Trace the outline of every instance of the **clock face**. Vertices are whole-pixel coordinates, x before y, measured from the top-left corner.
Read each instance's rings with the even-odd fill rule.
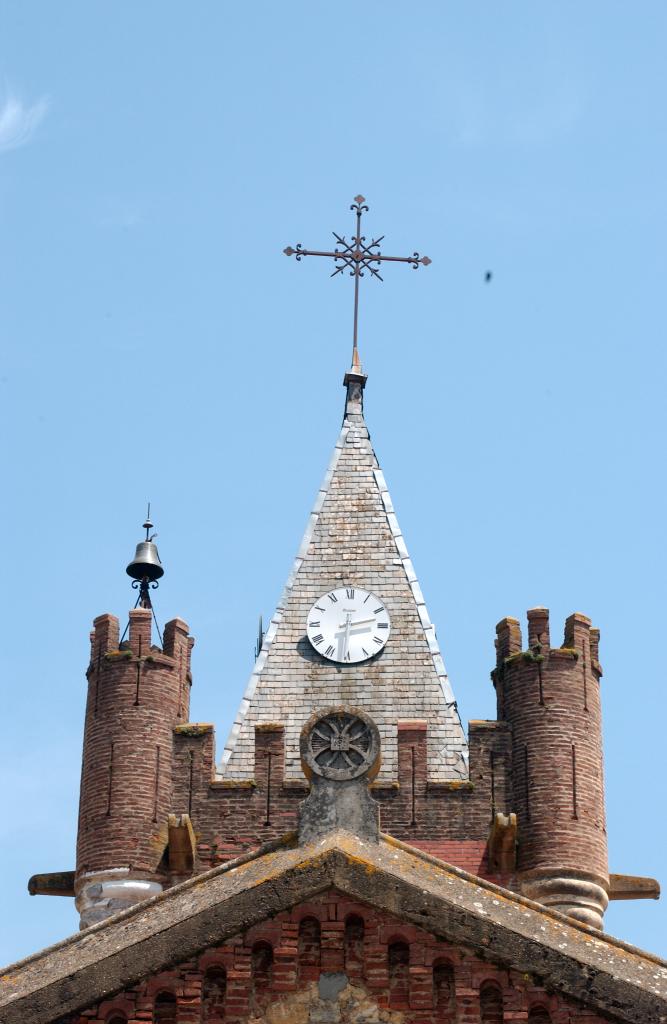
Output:
[[[386,644],[390,631],[390,618],[382,600],[368,591],[353,587],[343,587],[324,594],[315,603],[309,613],[307,623],[307,635],[313,647],[327,659],[340,663],[357,663],[376,655]]]

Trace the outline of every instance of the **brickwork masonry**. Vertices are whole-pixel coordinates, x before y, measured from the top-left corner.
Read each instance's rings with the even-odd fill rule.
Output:
[[[504,723],[477,722],[470,725],[470,778],[460,781],[435,782],[428,777],[428,724],[420,719],[397,722],[398,774],[394,780],[371,783],[371,793],[380,805],[380,826],[383,831],[473,873],[507,886],[511,879],[489,863],[488,842],[490,828],[495,812],[511,812],[509,759],[510,755],[509,727]],[[225,862],[297,828],[298,807],[309,791],[305,777],[287,777],[285,773],[285,747],[284,726],[280,723],[264,723],[255,729],[254,772],[252,780],[215,779],[214,731],[212,725],[185,725],[174,728],[174,813],[190,815],[197,837],[196,870],[203,871]]]
[[[492,676],[497,694],[499,719],[511,727],[512,787],[518,822],[517,869],[521,892],[593,926],[601,927],[609,886],[604,796],[600,688],[601,668],[598,655],[599,635],[586,616],[576,613],[567,618],[563,646],[551,647],[548,609],[538,608],[528,611],[528,644],[524,650],[519,621],[506,617],[497,626],[497,664]]]
[[[226,1022],[266,1021],[270,1024],[305,1024],[309,1021],[378,1024],[493,1024],[509,1021],[543,1024],[603,1024],[603,1018],[575,1001],[543,988],[535,976],[482,961],[470,952],[331,890],[243,933],[229,943],[211,947],[195,959],[155,975],[108,1000],[64,1020],[62,1024],[133,1024],[140,1021],[179,1024],[222,1024]]]
[[[191,640],[186,623],[176,618],[165,626],[163,650],[151,644],[151,610],[138,608],[130,612],[129,641],[119,645],[119,620],[109,614],[96,618],[91,636],[91,660],[88,672],[88,694],[84,732],[75,889],[83,926],[159,891],[166,879],[161,862],[167,839],[167,819],[172,807],[173,727],[188,719],[189,709]]]
[[[493,677],[498,697],[498,721],[473,721],[469,728],[469,771],[466,779],[435,780],[431,772],[428,721],[408,718],[395,722],[396,771],[393,778],[378,777],[370,789],[379,806],[382,831],[457,866],[600,927],[608,889],[602,769],[598,634],[582,614],[568,618],[563,647],[550,647],[548,614],[544,608],[529,611],[528,647],[524,650],[518,621],[506,618],[497,626],[497,662]],[[298,807],[309,791],[304,775],[287,772],[285,722],[267,721],[255,724],[250,777],[216,776],[214,726],[188,722],[192,638],[185,623],[178,619],[166,625],[163,651],[151,644],[150,613],[139,608],[130,614],[129,642],[118,644],[118,620],[107,614],[95,620],[88,683],[76,880],[77,903],[85,926],[161,889],[254,849],[297,828]],[[169,818],[188,824],[181,836],[192,837],[190,862],[170,856]],[[494,828],[499,821],[506,828],[494,853]],[[518,818],[518,846],[512,825]]]

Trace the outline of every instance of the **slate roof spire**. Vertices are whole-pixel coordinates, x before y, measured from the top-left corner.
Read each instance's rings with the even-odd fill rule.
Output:
[[[346,400],[342,427],[287,582],[266,634],[218,767],[220,778],[248,780],[254,777],[254,728],[263,723],[282,723],[285,728],[285,778],[301,778],[299,737],[302,726],[316,710],[338,704],[358,707],[372,716],[379,728],[384,758],[378,781],[394,781],[397,777],[397,722],[414,719],[428,720],[429,779],[443,781],[467,777],[467,744],[435,632],[364,419],[363,396],[366,379],[355,348],[351,369],[345,374]],[[383,651],[369,660],[354,664],[339,664],[326,659],[312,647],[306,634],[307,614],[319,597],[347,584],[368,590],[383,600],[392,620],[391,635]]]

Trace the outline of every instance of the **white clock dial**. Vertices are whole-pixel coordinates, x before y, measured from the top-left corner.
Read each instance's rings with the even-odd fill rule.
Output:
[[[316,601],[309,613],[307,621],[307,635],[312,646],[322,655],[332,661],[342,663],[357,663],[376,655],[386,644],[390,631],[390,618],[383,601],[369,591],[350,586],[336,589],[325,594]]]

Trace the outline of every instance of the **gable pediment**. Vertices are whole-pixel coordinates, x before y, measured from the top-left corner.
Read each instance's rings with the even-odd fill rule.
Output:
[[[320,842],[299,848],[293,836],[193,879],[7,969],[3,977],[0,1018],[4,1024],[46,1024],[101,1001],[220,946],[330,892],[362,904],[453,949],[465,949],[469,955],[497,969],[533,978],[546,990],[597,1012],[640,1024],[656,1024],[667,1019],[667,964],[570,921],[557,914],[385,837],[378,844],[364,842],[344,832],[335,832]]]

